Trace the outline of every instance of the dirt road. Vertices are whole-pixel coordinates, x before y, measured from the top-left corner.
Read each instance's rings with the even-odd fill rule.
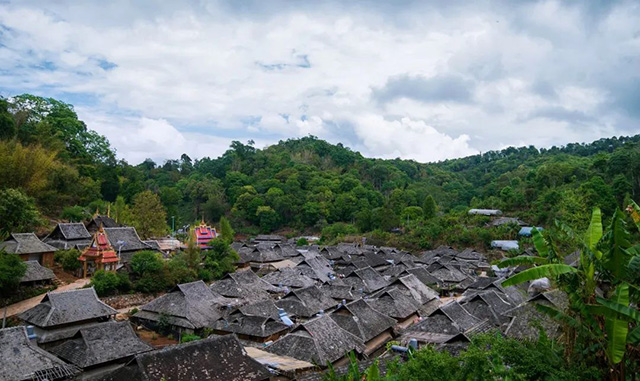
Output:
[[[24,300],[20,302],[8,306],[7,317],[19,314],[37,305],[43,299],[46,294],[42,294],[29,299]],[[89,283],[90,279],[79,279],[72,283],[64,285],[58,287],[54,292],[64,291],[78,289],[83,287]],[[4,311],[0,309],[0,320]]]

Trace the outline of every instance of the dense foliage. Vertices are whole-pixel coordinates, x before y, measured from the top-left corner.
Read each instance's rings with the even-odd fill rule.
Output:
[[[0,169],[3,180],[0,190],[14,189],[27,197],[43,216],[75,219],[99,209],[103,213],[111,202],[111,214],[121,222],[136,226],[143,237],[165,233],[173,217],[177,227],[193,223],[201,218],[216,222],[225,214],[240,234],[251,234],[280,230],[317,233],[336,224],[343,224],[327,231],[328,237],[369,232],[372,238],[391,240],[409,248],[424,248],[441,243],[484,246],[497,234],[480,232],[482,221],[466,220],[463,212],[470,207],[499,208],[534,225],[549,225],[557,218],[576,228],[584,228],[589,214],[587,205],[599,207],[605,215],[611,215],[617,206],[626,205],[625,199],[640,197],[640,136],[603,139],[589,144],[576,144],[539,150],[531,146],[493,151],[465,158],[427,164],[398,159],[392,160],[369,159],[339,144],[333,145],[312,136],[284,141],[261,150],[248,143],[234,142],[221,157],[193,160],[184,153],[179,159],[156,163],[149,159],[135,166],[117,159],[107,140],[89,129],[77,117],[72,106],[53,99],[22,95],[0,100]],[[25,231],[34,227],[2,218],[0,231]],[[391,230],[406,233],[400,238],[388,235]]]
[[[548,339],[542,334],[538,341],[522,341],[503,337],[499,334],[488,333],[475,336],[469,346],[456,355],[430,347],[426,347],[411,353],[406,362],[387,364],[387,372],[382,376],[378,361],[361,371],[353,357],[347,373],[339,376],[333,368],[323,377],[327,381],[358,381],[363,380],[372,381],[419,380],[423,381],[436,380],[458,381],[465,380],[598,380],[603,378],[599,370],[584,363],[572,364],[564,359],[562,346]]]
[[[6,253],[4,250],[0,250],[0,297],[5,297],[17,288],[21,279],[24,275],[27,267],[25,263],[16,255]]]
[[[608,226],[604,227],[600,209],[593,210],[589,225],[584,234],[578,234],[566,226],[558,230],[558,233],[533,231],[533,240],[538,256],[525,256],[506,259],[499,265],[503,267],[519,264],[538,264],[502,282],[504,287],[546,277],[550,279],[569,296],[570,306],[566,312],[549,307],[538,306],[542,311],[559,320],[565,327],[563,338],[566,345],[566,357],[572,360],[585,361],[607,370],[610,378],[624,380],[627,374],[631,375],[640,373],[640,312],[637,307],[640,300],[640,284],[637,270],[640,262],[640,241],[632,236],[628,224],[636,224],[633,230],[637,233],[640,229],[640,207],[633,200],[627,209],[632,218],[628,220],[626,215],[619,209],[615,211]],[[566,265],[563,258],[568,254],[557,248],[556,239],[561,234],[577,241],[580,251],[577,267]]]

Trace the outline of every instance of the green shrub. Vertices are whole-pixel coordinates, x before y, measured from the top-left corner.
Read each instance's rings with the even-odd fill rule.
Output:
[[[299,246],[305,246],[309,245],[309,243],[307,239],[303,237],[301,237],[296,241],[296,245]]]
[[[193,341],[200,340],[201,338],[200,336],[193,334],[186,334],[181,336],[181,343],[185,343]]]
[[[77,259],[81,254],[80,250],[74,249],[68,250],[59,250],[55,252],[54,257],[54,261],[58,262],[62,267],[65,271],[73,273],[82,267],[82,262]]]
[[[141,251],[134,254],[130,262],[131,269],[133,273],[139,276],[142,276],[148,273],[153,273],[158,272],[162,269],[164,265],[163,260],[160,256],[160,254],[154,251]]]
[[[130,289],[130,282],[126,275],[118,274],[111,272],[107,272],[100,270],[95,273],[91,279],[90,285],[94,287],[96,292],[100,296],[107,296],[112,295],[120,291],[125,292]]]

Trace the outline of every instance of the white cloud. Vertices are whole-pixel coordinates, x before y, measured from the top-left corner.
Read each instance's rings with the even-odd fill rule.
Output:
[[[461,157],[479,153],[469,146],[469,136],[464,135],[454,138],[439,132],[434,128],[428,125],[423,121],[416,121],[406,117],[399,120],[385,120],[377,115],[369,115],[359,118],[355,130],[369,153],[375,156],[387,158],[408,157],[424,162],[435,161],[448,158]]]
[[[146,158],[176,158],[183,150],[193,156],[214,156],[224,151],[229,141],[254,139],[265,143],[310,134],[364,150],[367,155],[436,160],[517,144],[549,145],[596,139],[611,134],[622,134],[629,121],[624,105],[632,104],[618,88],[640,79],[640,42],[636,21],[640,15],[640,7],[630,1],[595,10],[586,5],[549,1],[504,4],[478,3],[463,5],[422,2],[398,5],[375,1],[363,6],[340,2],[276,2],[266,7],[261,1],[237,8],[235,3],[218,2],[158,3],[116,1],[106,3],[26,0],[0,4],[0,88],[3,95],[30,92],[74,102],[89,126],[107,135],[121,156],[132,162]],[[396,86],[415,86],[411,89],[395,88],[395,95],[383,102],[371,100],[373,95],[393,78],[422,79],[416,83],[396,81]],[[450,91],[448,78],[458,78],[456,94],[464,94],[465,102],[451,102],[437,97]],[[432,139],[432,149],[425,151],[415,140]],[[421,88],[436,83],[437,91]]]

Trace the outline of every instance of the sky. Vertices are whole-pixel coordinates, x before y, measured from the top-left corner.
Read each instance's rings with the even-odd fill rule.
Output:
[[[193,158],[218,157],[233,140],[254,140],[258,148],[286,139],[313,135],[334,143],[340,142],[368,157],[413,159],[424,163],[516,146],[531,145],[543,147],[640,133],[640,1],[405,1],[281,1],[275,0],[183,1],[0,1],[0,96],[27,93],[56,98],[71,104],[88,127],[106,136],[120,157],[135,165],[148,157],[160,162],[187,154]]]

